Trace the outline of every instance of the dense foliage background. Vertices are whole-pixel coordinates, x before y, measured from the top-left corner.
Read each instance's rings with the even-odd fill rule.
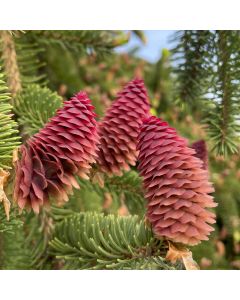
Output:
[[[214,197],[219,206],[215,209],[217,216],[217,223],[209,241],[192,248],[193,256],[202,269],[240,269],[240,184],[238,143],[239,83],[239,32],[190,31],[177,33],[173,38],[178,46],[174,49],[164,49],[158,62],[153,64],[136,57],[134,52],[121,54],[114,52],[115,46],[127,43],[130,34],[136,34],[144,43],[144,33],[137,31],[133,32],[67,31],[32,31],[28,32],[1,32],[2,46],[1,64],[5,80],[12,95],[12,103],[23,141],[40,129],[53,114],[56,108],[60,107],[63,99],[67,99],[83,88],[92,100],[100,119],[124,84],[135,77],[143,78],[149,93],[153,114],[167,121],[183,136],[188,138],[190,142],[202,139],[207,141],[209,152],[209,165],[211,177],[216,190]],[[37,268],[41,269],[77,268],[75,263],[71,264],[71,258],[64,263],[64,255],[56,254],[56,241],[49,242],[54,237],[60,235],[64,228],[59,228],[54,232],[55,225],[74,212],[85,211],[111,213],[117,215],[144,214],[144,201],[140,185],[141,181],[134,169],[120,178],[114,177],[106,180],[104,189],[96,183],[82,181],[82,190],[76,190],[69,203],[60,208],[55,206],[49,211],[44,209],[39,216],[25,212],[19,217],[16,207],[11,210],[10,223],[6,221],[2,206],[0,214],[0,264],[3,269]],[[12,188],[10,183],[8,186],[9,198]]]

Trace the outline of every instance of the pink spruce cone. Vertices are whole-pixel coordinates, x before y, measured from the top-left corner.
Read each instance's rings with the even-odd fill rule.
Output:
[[[41,206],[47,204],[51,196],[60,203],[68,200],[68,193],[72,193],[72,187],[80,188],[74,176],[77,175],[83,178],[88,178],[89,169],[91,168],[90,164],[95,162],[98,138],[94,109],[86,93],[80,92],[69,100],[64,102],[64,107],[58,110],[53,118],[40,131],[27,141],[26,145],[22,145],[21,150],[21,159],[17,162],[16,171],[16,177],[14,191],[14,196],[20,208],[28,207],[32,207],[37,214]]]
[[[206,142],[203,140],[199,140],[195,142],[190,146],[197,152],[194,155],[203,161],[203,168],[206,170],[208,170],[208,154]]]
[[[195,151],[187,146],[187,140],[177,135],[175,129],[171,128],[167,123],[156,117],[150,117],[144,121],[139,136],[138,150],[140,150],[138,159],[140,163],[138,167],[141,175],[144,179],[145,196],[148,202],[147,207],[147,218],[152,225],[154,233],[159,237],[164,237],[175,242],[191,245],[196,245],[202,240],[208,240],[208,236],[214,229],[206,223],[215,224],[215,215],[211,212],[207,211],[206,208],[217,206],[213,201],[213,197],[207,194],[214,191],[212,184],[208,182],[208,172],[202,168],[202,161],[198,158],[194,156]]]
[[[149,114],[149,104],[146,89],[143,80],[135,79],[127,84],[124,88],[118,95],[116,100],[107,111],[105,116],[99,127],[100,143],[98,157],[97,161],[99,166],[100,171],[109,175],[122,175],[122,171],[127,171],[130,169],[129,165],[135,166],[138,153],[136,149],[137,142],[137,138],[143,118],[146,118]]]

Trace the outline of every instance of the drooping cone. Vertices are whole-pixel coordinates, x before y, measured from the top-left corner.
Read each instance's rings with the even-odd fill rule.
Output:
[[[72,98],[64,103],[63,108],[59,109],[56,114],[44,128],[27,141],[27,143],[21,147],[21,158],[17,163],[14,193],[14,197],[21,209],[25,207],[32,207],[34,211],[38,213],[40,206],[48,203],[51,197],[60,203],[68,200],[67,194],[71,192],[73,186],[79,188],[78,184],[74,176],[76,175],[87,179],[91,163],[95,162],[98,139],[94,109],[86,93],[80,92]]]
[[[122,175],[122,171],[126,171],[129,170],[129,165],[135,165],[138,153],[136,150],[137,138],[143,118],[146,118],[149,114],[149,104],[146,89],[143,80],[135,79],[127,84],[124,88],[118,95],[116,100],[108,110],[107,109],[106,115],[103,120],[99,125],[100,144],[97,162],[99,166],[100,171],[109,175]]]
[[[194,155],[203,161],[203,168],[206,170],[208,170],[208,154],[206,142],[204,140],[200,140],[195,142],[190,146],[197,152]]]
[[[212,184],[208,182],[208,172],[202,168],[202,163],[200,159],[194,156],[196,151],[186,146],[188,141],[177,135],[176,131],[165,122],[155,117],[150,117],[144,121],[139,136],[138,148],[140,151],[138,159],[140,173],[144,180],[145,196],[147,200],[147,218],[152,225],[153,230],[158,237],[164,237],[175,242],[191,245],[196,245],[202,240],[207,240],[210,233],[214,229],[208,223],[212,224],[215,223],[215,215],[207,210],[206,208],[217,206],[213,201],[213,197],[208,194],[214,191]]]

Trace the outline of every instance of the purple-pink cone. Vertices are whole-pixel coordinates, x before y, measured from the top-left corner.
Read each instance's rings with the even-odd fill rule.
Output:
[[[55,116],[36,134],[20,147],[21,159],[17,162],[16,169],[16,175],[14,191],[14,198],[22,210],[25,207],[30,207],[38,214],[40,207],[49,203],[51,197],[59,203],[68,200],[68,194],[72,192],[72,187],[80,188],[75,178],[76,175],[87,179],[91,163],[95,163],[98,139],[94,108],[86,93],[80,92],[69,100],[64,102],[63,108],[58,109]]]
[[[103,120],[99,125],[99,129],[100,143],[98,157],[97,161],[100,171],[109,175],[122,175],[122,171],[127,171],[130,169],[130,165],[135,166],[138,153],[136,149],[137,139],[142,121],[142,119],[149,116],[149,104],[146,89],[143,80],[136,79],[129,82],[122,91],[118,93],[117,98],[108,110],[107,109],[106,115]]]
[[[214,229],[209,224],[215,223],[215,214],[205,209],[216,206],[210,193],[214,191],[212,184],[208,182],[208,172],[202,168],[202,163],[200,159],[194,156],[195,151],[187,146],[187,140],[177,135],[176,130],[170,127],[167,123],[153,116],[144,121],[139,136],[138,150],[140,151],[138,158],[139,163],[138,168],[144,181],[145,197],[147,201],[147,218],[151,224],[154,232],[159,238],[163,237],[172,241],[189,245],[195,245],[199,243],[203,240],[208,240],[208,236]]]
[[[195,142],[190,146],[196,151],[196,152],[195,156],[202,160],[203,164],[203,168],[206,170],[208,170],[208,153],[206,143],[204,140],[199,140]]]

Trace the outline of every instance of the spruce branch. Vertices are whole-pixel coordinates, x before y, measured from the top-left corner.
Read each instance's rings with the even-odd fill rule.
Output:
[[[209,136],[213,143],[213,150],[216,150],[216,154],[223,155],[232,154],[238,151],[237,145],[239,141],[239,137],[240,129],[238,121],[239,121],[239,112],[240,108],[239,103],[240,91],[239,87],[240,63],[240,55],[238,50],[240,39],[238,31],[216,31],[213,39],[211,39],[212,43],[211,48],[213,49],[212,54],[212,62],[215,57],[215,63],[212,69],[212,86],[208,91],[209,98],[212,100],[212,104],[207,105],[204,122],[207,126],[207,129]]]
[[[173,60],[176,64],[174,70],[177,77],[176,80],[176,99],[179,104],[187,105],[195,111],[201,103],[199,100],[203,94],[203,89],[202,87],[206,85],[207,68],[206,65],[206,57],[208,54],[208,49],[207,44],[209,39],[211,35],[209,31],[191,30],[185,30],[177,33],[176,38],[178,42],[177,46],[173,50]]]
[[[240,64],[240,55],[238,49],[240,40],[239,31],[233,30],[231,31],[185,31],[179,35],[177,47],[173,50],[175,59],[179,63],[175,66],[177,86],[177,96],[179,100],[190,108],[197,114],[201,116],[203,123],[207,129],[208,135],[213,145],[212,150],[215,150],[218,155],[226,155],[238,152],[237,145],[239,141],[239,112],[240,108],[238,102],[240,94],[239,84]]]
[[[58,45],[62,47],[66,50],[76,51],[80,51],[89,54],[101,54],[108,53],[111,49],[115,47],[123,44],[127,42],[129,38],[129,35],[119,31],[83,30],[70,30],[72,31],[64,30],[55,31],[51,30],[41,30],[37,31],[31,31],[25,32],[39,42],[40,44],[51,45]]]
[[[26,248],[24,232],[23,233],[24,219],[20,216],[19,216],[16,208],[11,209],[9,221],[6,217],[3,206],[0,204],[0,269],[3,270],[29,269],[29,255],[27,248]]]
[[[31,213],[29,214],[25,213],[21,216],[17,215],[16,209],[12,209],[10,221],[7,222],[2,208],[0,206],[0,269],[14,270],[23,269],[32,269],[36,270],[43,269],[53,269],[55,262],[49,254],[48,249],[48,243],[52,236],[55,224],[61,221],[66,217],[75,213],[71,210],[66,208],[51,207],[47,210],[42,210],[39,216],[37,216]]]
[[[13,152],[17,147],[20,143],[19,142],[19,136],[17,136],[18,132],[17,127],[17,123],[12,120],[12,115],[11,113],[12,107],[9,102],[10,102],[10,95],[7,91],[7,86],[4,80],[4,77],[0,69],[0,168],[5,169],[11,169],[12,166]]]
[[[17,60],[21,78],[23,88],[26,88],[30,84],[36,83],[42,85],[40,86],[45,86],[47,83],[46,74],[42,71],[46,63],[43,57],[44,51],[45,53],[45,48],[39,44],[37,40],[36,40],[24,33],[19,37],[14,39],[15,43],[16,50],[17,56]]]
[[[51,253],[58,259],[63,259],[65,263],[65,268],[76,269],[140,269],[144,268],[163,269],[174,269],[174,267],[168,264],[163,258],[165,251],[164,243],[154,238],[150,229],[147,228],[143,220],[139,221],[137,216],[121,217],[116,217],[112,215],[105,216],[95,213],[80,213],[69,217],[56,226],[54,237],[50,244]]]
[[[31,267],[29,263],[29,256],[28,249],[24,248],[23,248],[25,240],[21,230],[15,230],[17,231],[13,234],[4,234],[3,242],[4,244],[4,253],[2,254],[2,258],[0,261],[0,269],[3,270],[27,270],[31,269]]]
[[[15,97],[17,93],[21,91],[22,87],[20,73],[17,61],[16,49],[14,40],[12,35],[11,32],[5,31],[0,31],[0,35],[1,53],[3,63],[6,75],[7,75],[7,84],[10,91],[13,97]]]
[[[57,93],[52,91],[46,87],[42,87],[36,84],[29,84],[14,100],[14,110],[18,117],[18,121],[19,125],[23,126],[24,133],[30,136],[38,132],[55,114],[57,109],[61,107],[63,103],[61,97]]]
[[[5,233],[13,234],[15,231],[15,229],[21,227],[23,224],[22,220],[18,217],[16,209],[12,209],[10,213],[10,217],[8,221],[7,219],[4,210],[3,206],[1,204],[0,207],[0,233]]]
[[[25,232],[24,234],[23,226],[14,226],[13,232],[9,233],[10,232],[5,232],[2,234],[0,234],[0,270],[27,270],[31,269],[31,265],[30,248],[26,248]]]
[[[0,53],[1,59],[7,79],[7,84],[11,93],[14,99],[18,93],[30,83],[38,83],[43,85],[46,84],[46,75],[41,73],[41,69],[45,64],[41,57],[41,55],[44,50],[34,39],[27,35],[23,32],[19,33],[18,31],[0,31]]]

